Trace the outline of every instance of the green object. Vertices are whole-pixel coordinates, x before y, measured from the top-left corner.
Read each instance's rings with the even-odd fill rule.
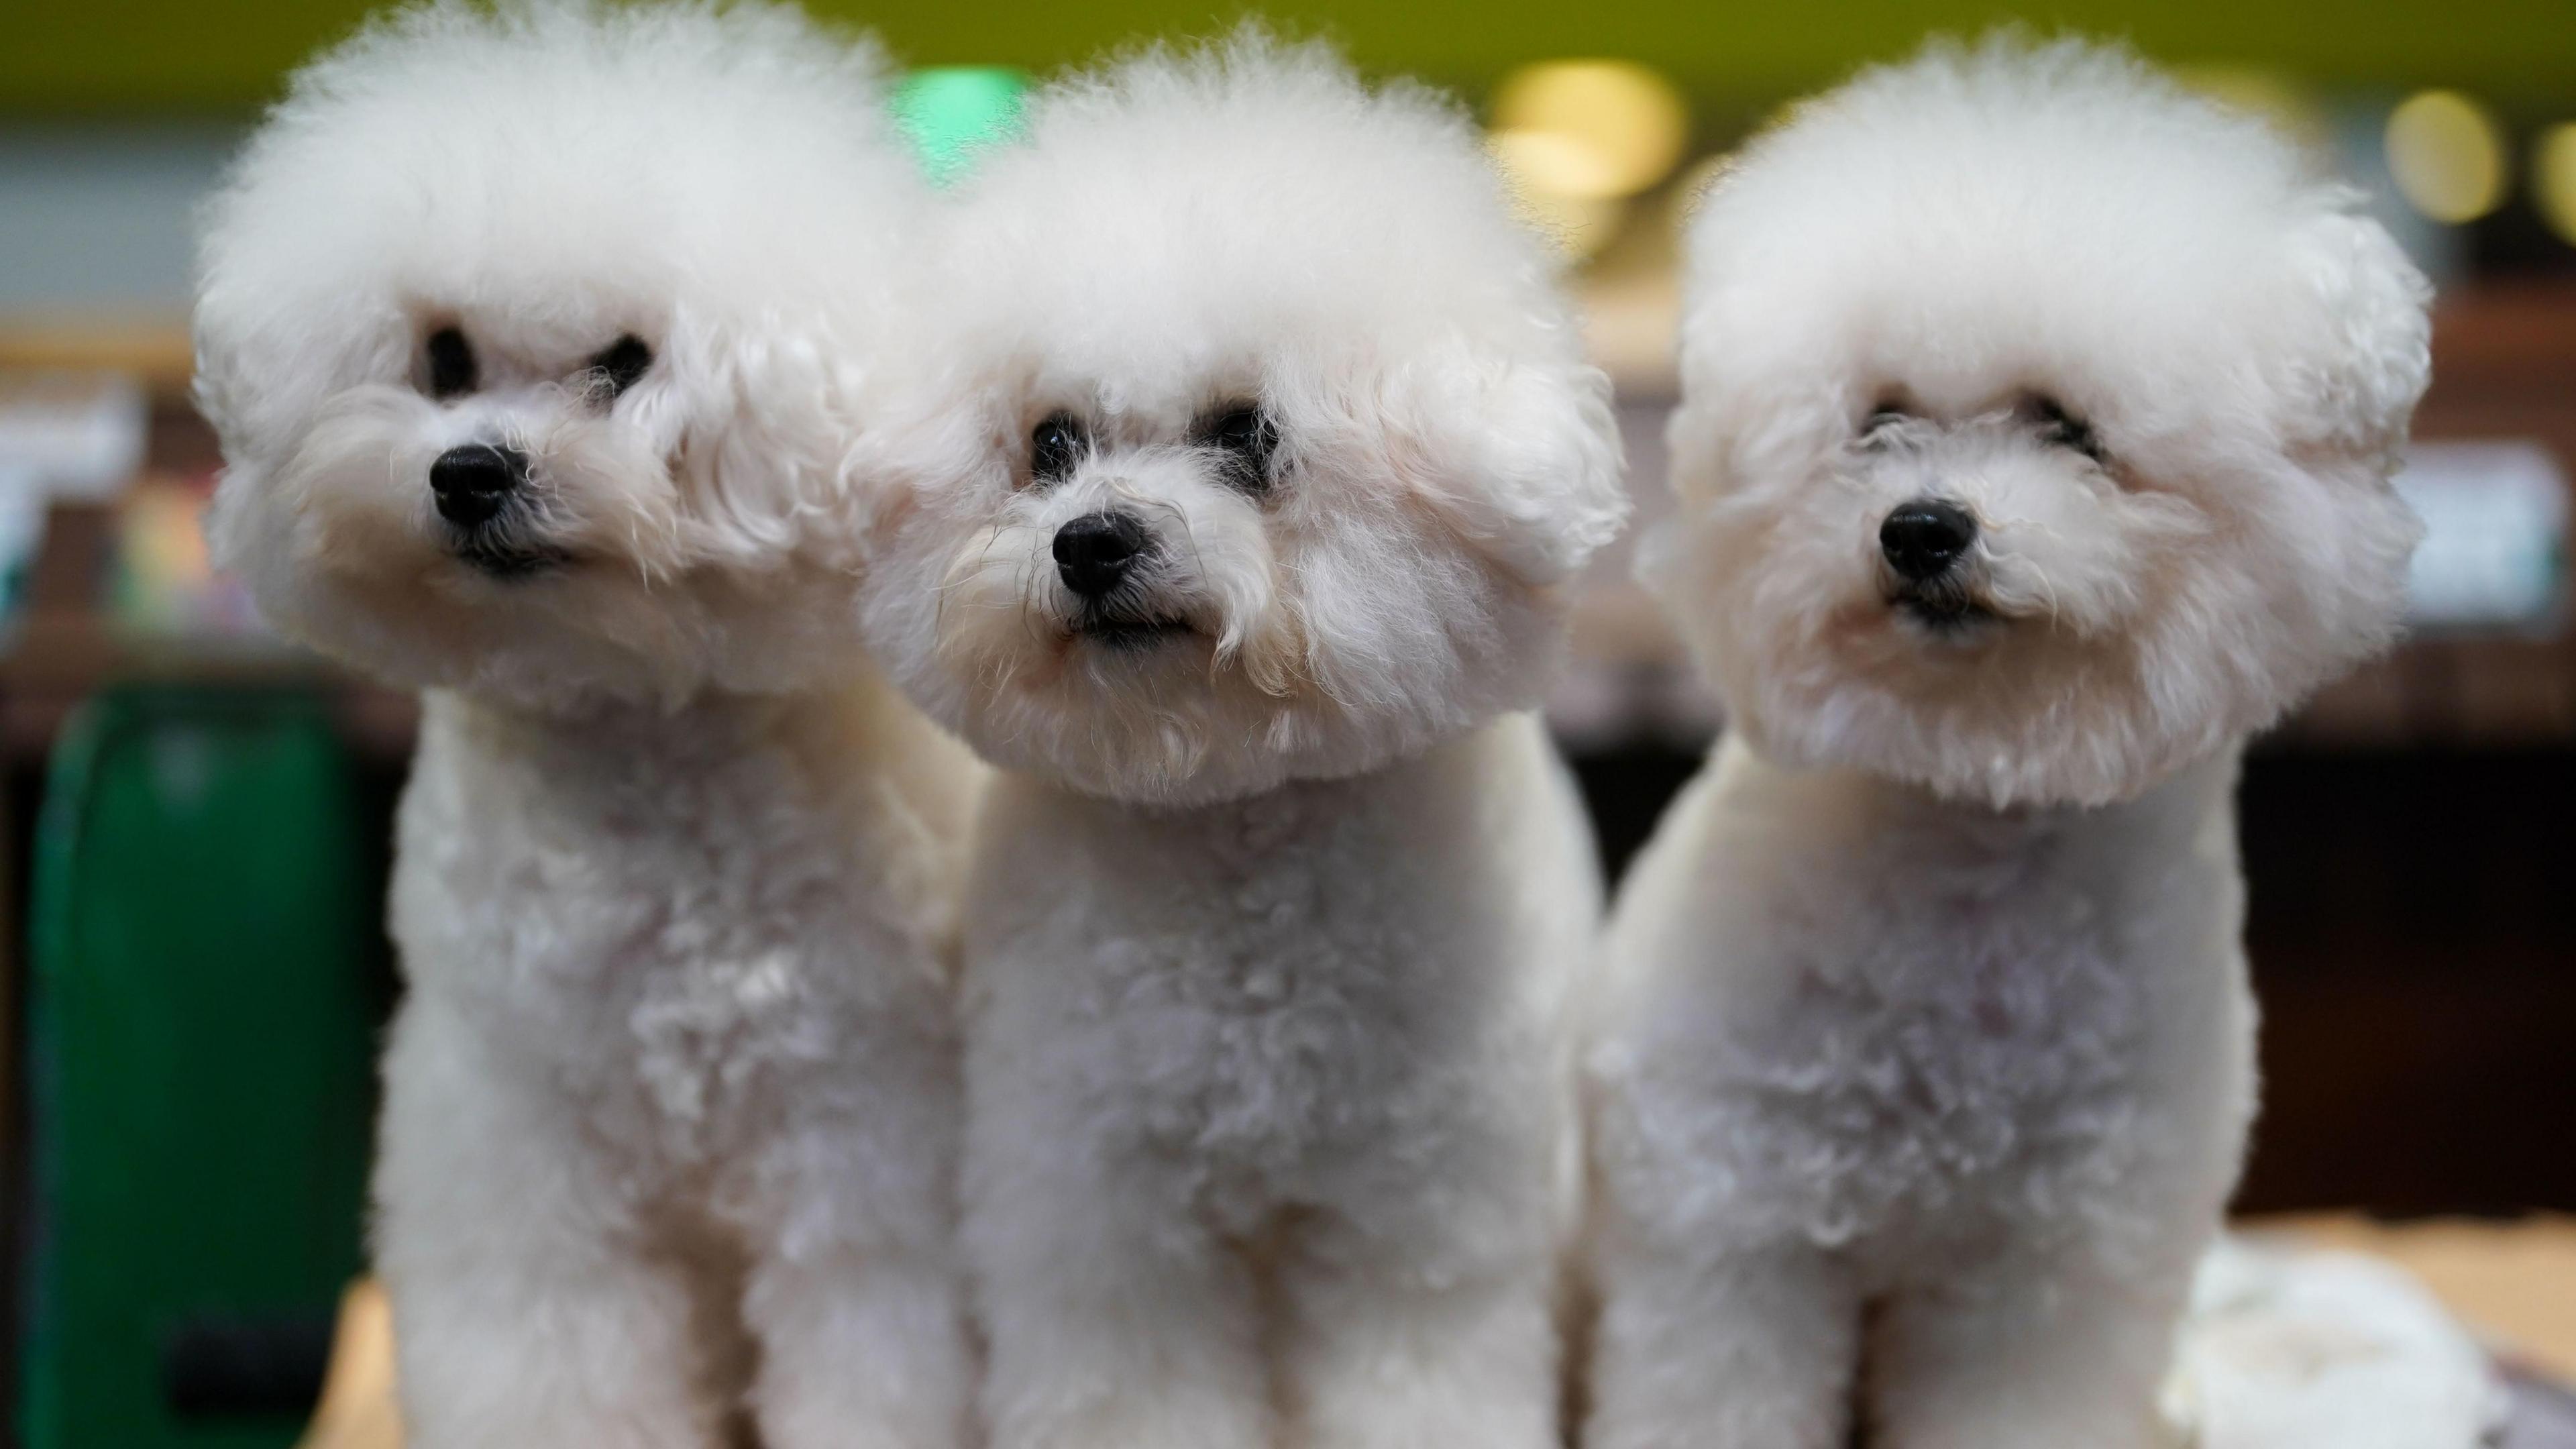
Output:
[[[381,962],[380,887],[346,759],[320,703],[299,693],[130,686],[94,698],[66,725],[53,756],[37,836],[30,918],[35,1240],[21,1381],[25,1449],[283,1449],[299,1435],[339,1292],[359,1270]]]
[[[2045,6],[1996,0],[1831,0],[1794,6],[1678,0],[1444,0],[1308,0],[1261,6],[1212,5],[1205,0],[1001,0],[809,0],[816,17],[874,31],[892,53],[929,64],[1008,64],[1035,73],[1091,62],[1144,38],[1221,34],[1244,9],[1267,14],[1288,34],[1333,36],[1368,71],[1412,73],[1475,96],[1517,64],[1554,57],[1625,56],[1661,67],[1704,109],[1764,105],[1837,80],[1860,62],[1904,55],[1929,31],[1972,32],[2008,18],[2128,38],[2162,62],[2222,61],[2273,68],[2319,88],[2376,91],[2451,84],[2555,120],[2576,88],[2576,52],[2566,0],[2161,0],[2054,0]],[[187,0],[9,0],[0,39],[0,115],[244,113],[277,97],[286,71],[321,46],[343,38],[384,0],[267,0],[253,5]]]
[[[1027,80],[1019,71],[1000,67],[939,67],[914,71],[899,87],[892,103],[899,122],[913,142],[924,170],[940,185],[952,184],[971,171],[977,151],[1008,140],[1017,132]]]

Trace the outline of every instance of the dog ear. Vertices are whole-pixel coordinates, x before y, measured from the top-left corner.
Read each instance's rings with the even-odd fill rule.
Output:
[[[840,464],[845,486],[854,503],[863,557],[900,545],[901,537],[919,522],[934,527],[957,510],[981,508],[985,489],[1009,491],[1018,453],[1018,388],[1013,381],[953,359],[905,371],[880,395],[867,428],[855,435]]]
[[[2336,197],[2301,223],[2291,240],[2293,276],[2309,290],[2295,342],[2276,364],[2287,472],[2267,494],[2285,545],[2274,563],[2308,612],[2309,668],[2284,676],[2283,707],[2328,673],[2385,645],[2398,628],[2405,602],[2409,562],[2423,528],[2391,482],[2416,404],[2430,381],[2430,286],[2381,225],[2344,209],[2350,198]]]
[[[1477,354],[1461,342],[1402,370],[1390,383],[1388,401],[1399,465],[1437,516],[1525,585],[1536,588],[1564,581],[1622,530],[1631,505],[1623,483],[1622,450],[1604,373],[1577,360],[1504,360]]]
[[[2430,377],[2430,284],[2379,223],[2338,208],[2311,217],[2295,239],[2294,266],[2321,306],[2323,319],[2308,356],[2298,359],[2288,392],[2304,404],[2290,426],[2294,438],[2371,452],[2391,453],[2403,443],[2412,412]]]
[[[770,558],[799,547],[831,548],[849,543],[856,503],[850,492],[849,463],[854,438],[862,437],[872,385],[853,348],[842,346],[818,319],[768,317],[755,322],[719,321],[676,308],[654,364],[673,384],[635,399],[633,416],[646,431],[672,439],[675,464],[710,547],[742,559]]]

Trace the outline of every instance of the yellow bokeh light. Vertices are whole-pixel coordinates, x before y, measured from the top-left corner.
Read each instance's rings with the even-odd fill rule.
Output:
[[[2478,219],[2503,203],[2507,182],[2506,140],[2501,125],[2485,107],[2459,92],[2438,90],[2419,93],[2398,106],[2389,116],[2384,139],[2390,173],[2404,197],[2428,218],[2455,225]]]
[[[2571,245],[2576,245],[2576,121],[2554,125],[2542,134],[2534,154],[2532,173],[2533,192],[2540,214],[2555,233]]]
[[[1589,149],[1557,133],[1521,130],[1494,133],[1487,138],[1488,147],[1529,218],[1552,237],[1569,260],[1585,260],[1602,249],[1619,228],[1631,205],[1623,198],[1601,195],[1585,187],[1600,162]]]
[[[1489,149],[1525,197],[1604,199],[1618,196],[1616,171],[1599,150],[1564,132],[1537,129],[1511,129],[1494,132],[1488,139]]]
[[[1518,169],[1519,182],[1533,193],[1576,200],[1608,200],[1634,195],[1660,182],[1680,160],[1688,133],[1688,109],[1671,83],[1653,69],[1632,62],[1605,59],[1549,61],[1526,66],[1507,76],[1494,97],[1493,118],[1498,154]]]

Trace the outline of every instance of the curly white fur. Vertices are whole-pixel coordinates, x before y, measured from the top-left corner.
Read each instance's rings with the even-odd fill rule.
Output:
[[[430,691],[401,825],[391,921],[410,986],[387,1056],[376,1251],[395,1303],[409,1441],[419,1449],[712,1449],[753,1424],[765,1445],[927,1449],[962,1442],[971,1410],[970,1354],[951,1239],[958,1100],[947,960],[972,764],[866,671],[853,626],[855,572],[878,414],[912,347],[900,298],[928,199],[883,122],[877,57],[780,10],[554,4],[412,9],[372,28],[302,72],[207,215],[196,323],[202,400],[228,455],[210,532],[279,627],[386,679]],[[431,466],[460,444],[517,450],[525,477],[488,522],[442,517]],[[623,337],[645,349],[630,386],[599,365]]]
[[[1359,774],[1538,699],[1562,630],[1562,583],[1625,519],[1605,379],[1585,362],[1544,245],[1514,222],[1466,120],[1430,96],[1398,87],[1371,96],[1320,50],[1264,51],[1247,39],[1221,57],[1154,58],[1060,84],[1037,100],[1032,144],[994,155],[953,223],[949,293],[965,375],[936,391],[914,466],[946,482],[907,507],[871,592],[872,633],[906,688],[996,762],[1049,772],[1091,793],[1181,805],[1242,796],[1287,780]],[[1193,636],[1110,665],[1075,647],[1075,612],[1048,551],[1059,524],[1116,505],[1151,518],[1158,540],[1150,610],[1189,623]],[[1276,486],[1257,492],[1231,485],[1202,443],[1199,425],[1228,402],[1258,404],[1277,431]],[[1031,429],[1064,411],[1089,434],[1082,466],[1052,486],[1030,488]]]
[[[1664,824],[1617,906],[1591,1063],[1599,1323],[1592,1449],[1841,1449],[1858,1421],[1887,1449],[2142,1449],[2191,1268],[2233,1183],[2255,1091],[2231,800],[2237,742],[2393,633],[2416,526],[2387,483],[2427,369],[2426,287],[2388,239],[2264,127],[2193,100],[2116,50],[2003,37],[1868,73],[1748,148],[1691,228],[1674,479],[1682,508],[1645,569],[1720,686],[1733,733]],[[1975,539],[1946,571],[1912,579],[1879,531],[1900,506],[1929,499],[1960,510]]]
[[[1330,53],[1244,36],[1201,53],[1154,52],[1039,96],[1025,147],[994,156],[957,218],[965,370],[919,445],[920,491],[890,503],[868,586],[871,632],[890,668],[930,710],[1004,765],[978,837],[967,916],[967,1247],[992,1356],[985,1401],[995,1449],[1539,1449],[1556,1441],[1555,1274],[1576,1180],[1568,998],[1600,906],[1580,805],[1529,715],[1562,643],[1568,577],[1624,516],[1605,380],[1584,362],[1542,242],[1518,223],[1465,118],[1417,91],[1364,89]],[[1087,597],[1054,554],[1064,525],[1110,512],[1130,518],[1141,549],[1114,590]]]
[[[1671,426],[1683,526],[1660,536],[1647,570],[1725,695],[1731,725],[1784,765],[1854,764],[1990,803],[2115,800],[2257,728],[2392,634],[2416,525],[2385,484],[2429,364],[2425,283],[2343,186],[2310,177],[2298,152],[2256,122],[2186,100],[2118,55],[2065,44],[2025,54],[2000,47],[1872,73],[1757,143],[1718,187],[1692,228],[1682,349],[1684,398]],[[2027,622],[2007,668],[1973,666],[1978,651],[1927,646],[1886,609],[1876,530],[1890,507],[1929,488],[1968,506],[1983,526],[1972,578],[1988,610]],[[2040,447],[2014,409],[2044,395],[2092,425],[2112,464]],[[1882,403],[1917,414],[1887,449],[1854,449],[1855,434]]]

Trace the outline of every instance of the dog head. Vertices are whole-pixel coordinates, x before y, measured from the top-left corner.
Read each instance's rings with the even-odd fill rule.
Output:
[[[1024,145],[992,156],[957,216],[949,293],[971,309],[913,493],[870,572],[870,641],[919,700],[993,759],[1119,799],[1186,804],[1371,769],[1537,700],[1562,633],[1567,578],[1625,516],[1606,380],[1585,362],[1545,244],[1517,221],[1468,124],[1442,103],[1406,88],[1370,92],[1327,52],[1247,35],[1196,54],[1152,53],[1041,95]]]
[[[2008,37],[1866,74],[1752,145],[1707,199],[1690,232],[1681,406],[1671,426],[1680,517],[1649,546],[1645,576],[1675,609],[1719,686],[1733,726],[1784,763],[1859,767],[1993,804],[2118,800],[2258,727],[2393,634],[2418,526],[2388,483],[2428,369],[2427,285],[2384,233],[2265,127],[2193,99],[2123,54],[2067,41],[2035,47]]]
[[[222,434],[228,464],[209,524],[216,549],[280,629],[396,682],[555,702],[595,695],[677,698],[703,687],[775,689],[848,664],[854,461],[898,330],[899,259],[917,235],[924,190],[883,122],[876,57],[781,10],[675,5],[624,10],[564,3],[415,9],[373,28],[303,71],[211,205],[203,232],[195,326],[200,404]]]

